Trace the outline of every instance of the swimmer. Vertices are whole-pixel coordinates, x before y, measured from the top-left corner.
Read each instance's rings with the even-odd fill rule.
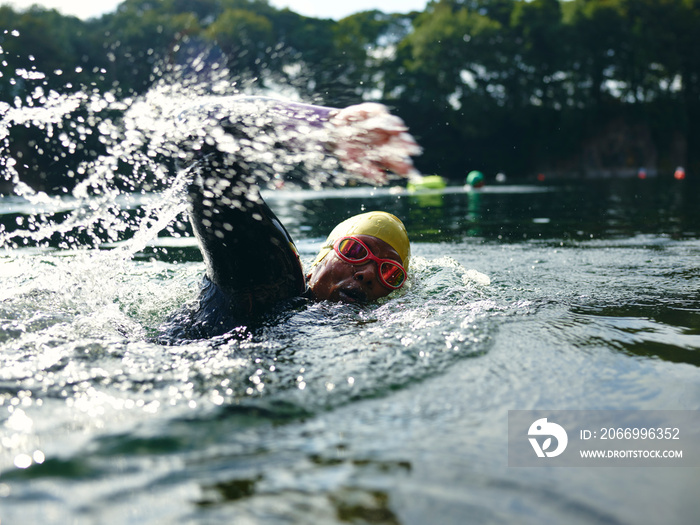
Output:
[[[375,301],[400,288],[405,284],[410,257],[410,245],[407,232],[401,220],[387,212],[375,211],[354,216],[342,222],[332,231],[316,258],[306,278],[311,296],[316,300],[326,300],[350,303]]]
[[[300,300],[358,303],[372,302],[402,287],[406,282],[410,256],[410,246],[405,226],[396,216],[380,211],[365,213],[347,219],[333,229],[309,270],[305,273],[291,236],[260,195],[257,185],[259,179],[278,177],[280,155],[259,155],[260,150],[277,148],[319,156],[333,155],[345,169],[374,182],[383,182],[387,169],[405,177],[415,172],[410,157],[421,152],[401,119],[388,113],[383,105],[368,103],[337,109],[249,97],[232,99],[233,110],[218,103],[205,111],[209,122],[222,122],[226,137],[222,138],[221,127],[212,132],[201,122],[192,125],[193,135],[185,144],[189,181],[190,220],[204,258],[206,271],[198,301],[169,320],[159,340],[168,344],[180,340],[208,338],[230,332],[241,333],[263,316]],[[200,107],[194,114],[203,114]]]

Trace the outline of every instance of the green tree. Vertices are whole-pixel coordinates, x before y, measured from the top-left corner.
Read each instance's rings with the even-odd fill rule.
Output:
[[[339,78],[342,84],[347,87],[347,93],[351,98],[348,103],[366,99],[381,100],[387,98],[387,74],[394,66],[397,44],[410,33],[413,15],[402,15],[386,14],[377,10],[354,14],[339,21],[334,27],[333,41],[337,57],[342,66],[338,68],[341,74]]]
[[[212,24],[208,26],[204,32],[204,36],[219,46],[228,58],[228,66],[237,73],[246,72],[259,73],[258,67],[266,57],[266,53],[269,47],[274,44],[274,35],[272,23],[267,17],[242,9],[226,9]]]
[[[188,12],[174,14],[164,13],[152,8],[152,2],[145,0],[127,0],[119,6],[116,13],[104,17],[92,27],[92,31],[102,36],[104,52],[110,62],[109,73],[112,83],[126,93],[142,93],[155,81],[154,68],[172,57],[183,37],[198,34],[201,30],[196,16]]]
[[[498,130],[509,129],[505,123],[512,113],[513,98],[507,87],[514,66],[511,59],[514,41],[506,37],[508,29],[471,4],[445,0],[433,4],[415,19],[414,30],[398,46],[397,58],[398,62],[389,78],[387,91],[397,98],[396,104],[423,142],[426,152],[418,164],[436,166],[444,175],[461,174],[469,167],[500,163],[495,145],[501,143],[495,135]],[[499,13],[503,16],[503,3],[499,3]],[[500,138],[510,141],[510,134]]]
[[[0,79],[0,99],[10,101],[16,96],[22,97],[38,86],[47,91],[51,89],[61,92],[68,86],[89,85],[98,79],[104,61],[90,44],[86,25],[77,18],[63,16],[56,11],[33,7],[21,14],[8,7],[0,7],[0,27],[8,28],[6,32],[0,36],[3,63],[0,67],[2,72]],[[18,72],[28,72],[18,76]]]

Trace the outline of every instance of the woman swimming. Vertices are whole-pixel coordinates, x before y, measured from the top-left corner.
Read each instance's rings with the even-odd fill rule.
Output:
[[[399,219],[385,212],[372,212],[353,217],[343,222],[332,231],[309,271],[305,274],[294,243],[286,229],[260,196],[258,183],[280,180],[298,173],[299,164],[308,169],[328,169],[328,155],[335,156],[345,169],[376,182],[383,182],[388,169],[405,176],[414,171],[410,158],[420,151],[403,122],[378,104],[362,104],[341,110],[254,97],[227,99],[208,106],[201,106],[181,120],[191,128],[182,159],[188,164],[190,219],[205,261],[206,273],[197,303],[174,317],[168,324],[166,340],[207,338],[241,329],[273,310],[297,298],[349,302],[369,302],[387,295],[405,284],[410,254],[410,246],[405,228]]]

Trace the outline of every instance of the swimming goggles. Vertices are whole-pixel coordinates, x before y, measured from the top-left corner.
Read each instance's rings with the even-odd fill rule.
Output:
[[[388,259],[381,259],[375,256],[367,246],[358,238],[351,236],[339,238],[334,244],[333,248],[337,255],[344,261],[356,265],[362,264],[369,260],[374,261],[379,269],[378,276],[381,283],[385,286],[391,289],[398,289],[403,286],[407,278],[406,271],[403,266],[396,261]]]

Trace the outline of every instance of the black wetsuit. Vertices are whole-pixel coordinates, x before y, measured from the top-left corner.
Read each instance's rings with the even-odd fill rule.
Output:
[[[189,186],[190,218],[206,264],[206,274],[197,303],[173,315],[163,330],[159,341],[170,344],[183,340],[208,338],[227,333],[247,334],[249,328],[274,309],[304,295],[306,286],[302,265],[296,248],[288,232],[260,196],[256,180],[273,178],[280,166],[253,161],[240,154],[223,154],[216,146],[199,144],[191,160]],[[241,129],[232,118],[223,129],[239,143],[257,143],[256,134],[268,145],[274,130],[265,125]],[[318,123],[333,109],[311,106],[291,105],[283,107],[301,107],[303,111],[295,113],[284,123],[289,130],[298,121]],[[275,144],[281,150],[287,146]]]

